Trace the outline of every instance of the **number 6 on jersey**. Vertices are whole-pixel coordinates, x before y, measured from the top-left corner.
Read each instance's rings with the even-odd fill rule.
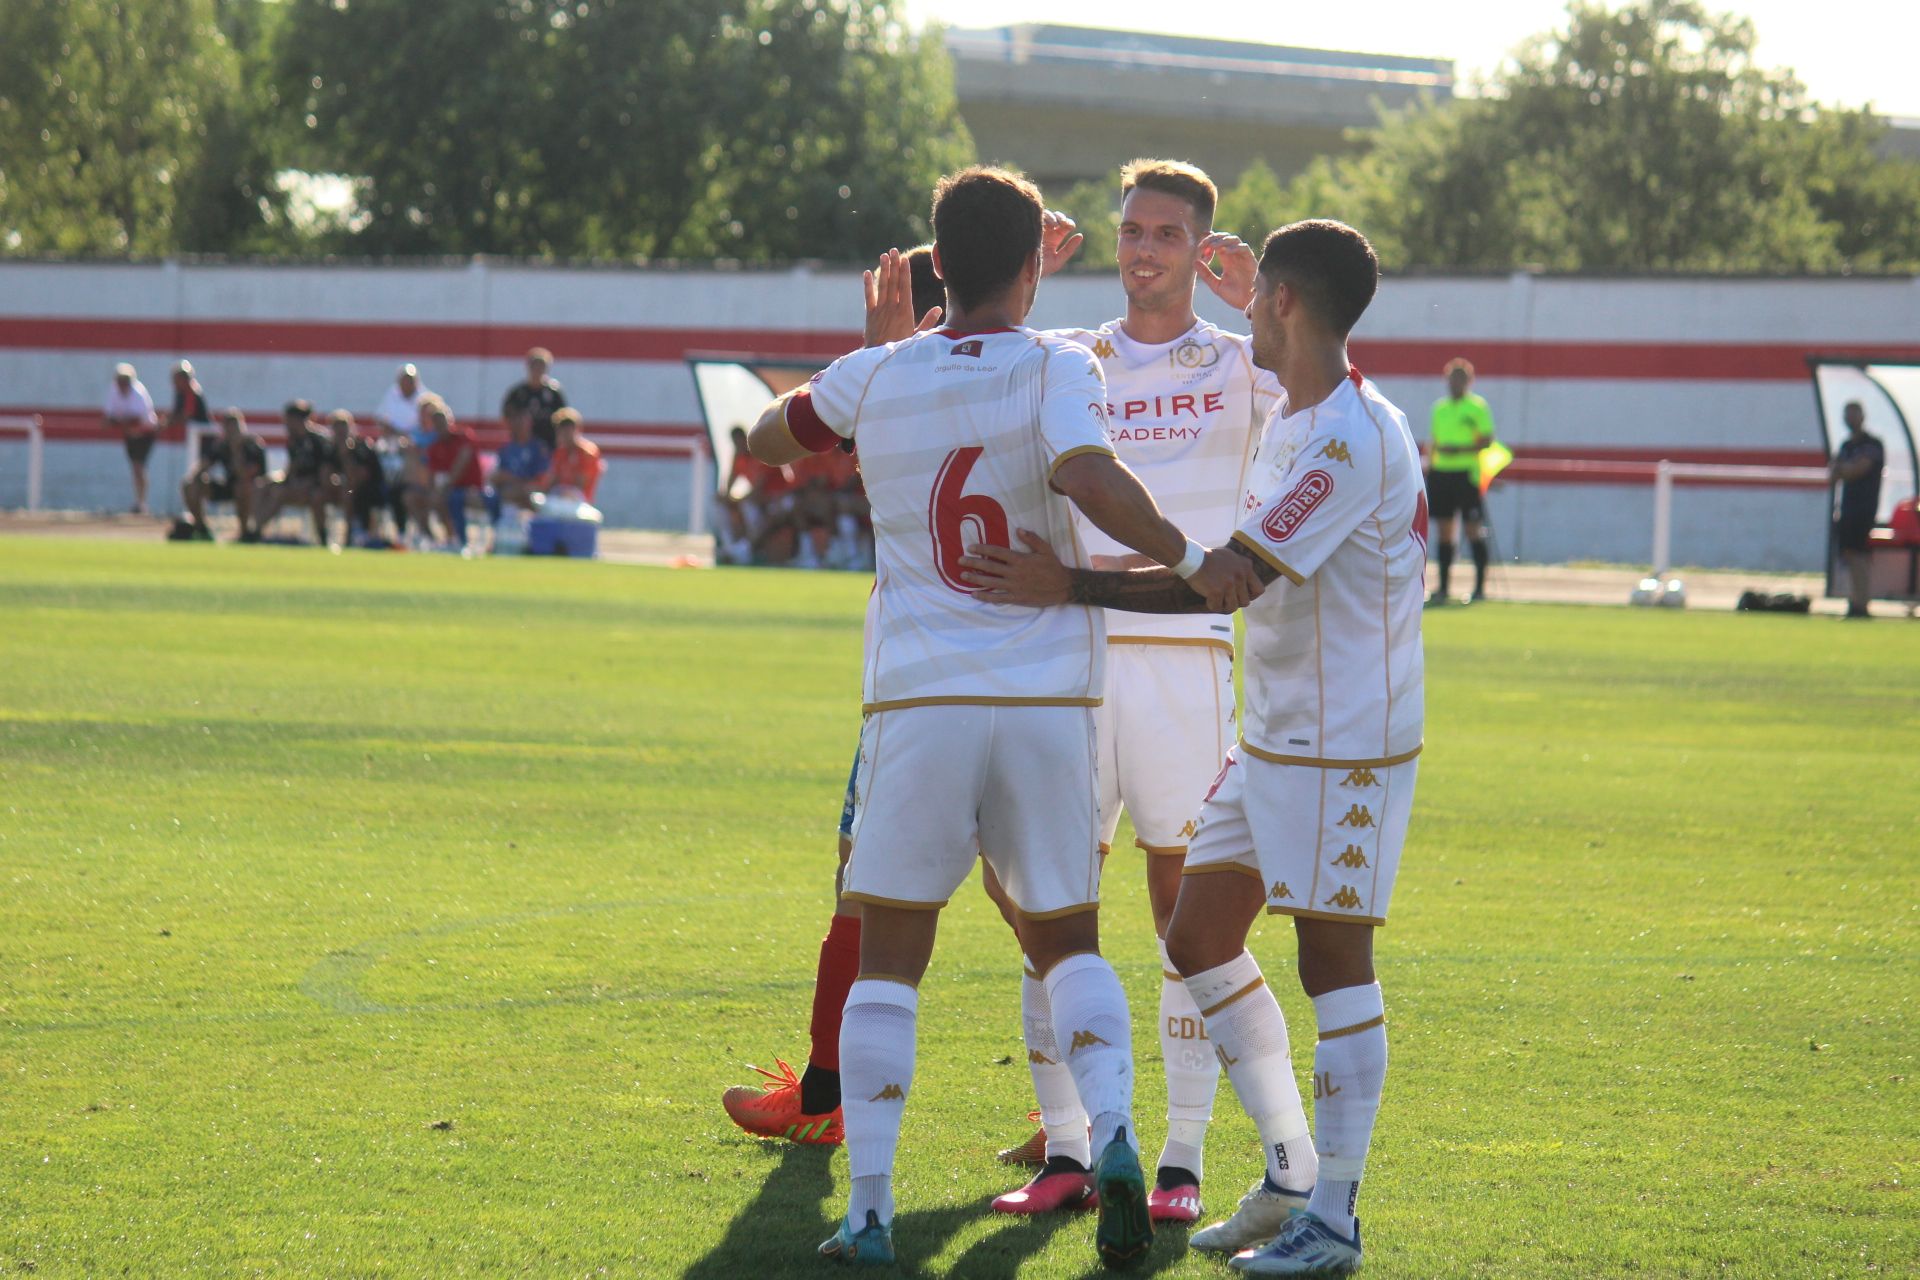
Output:
[[[966,446],[951,451],[940,465],[933,488],[930,515],[937,570],[944,584],[955,591],[970,595],[975,589],[963,580],[960,561],[970,543],[1010,547],[1009,526],[1002,504],[985,494],[963,494],[964,486],[984,449],[980,446]]]

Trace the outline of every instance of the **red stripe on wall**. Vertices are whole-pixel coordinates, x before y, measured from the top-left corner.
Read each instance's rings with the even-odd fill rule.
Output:
[[[861,345],[856,331],[583,326],[201,320],[145,320],[0,317],[0,349],[251,354],[516,359],[534,344],[553,348],[559,360],[681,361],[690,354],[719,351],[826,358]],[[1436,379],[1447,360],[1464,355],[1482,376],[1543,379],[1798,381],[1808,379],[1807,354],[1837,350],[1868,359],[1920,359],[1920,344],[1809,343],[1536,342],[1475,340],[1421,341],[1355,339],[1352,351],[1361,370],[1377,376],[1430,376]]]
[[[680,361],[691,351],[750,350],[756,355],[787,356],[845,352],[862,344],[857,331],[678,329],[640,327],[516,326],[219,320],[134,320],[0,317],[0,349],[182,352],[188,354],[269,354],[315,356],[379,356],[393,359],[438,357],[518,359],[536,344],[554,349],[558,360]]]

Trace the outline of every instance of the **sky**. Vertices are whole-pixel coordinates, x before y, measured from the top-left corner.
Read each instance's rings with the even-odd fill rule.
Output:
[[[1563,0],[1473,0],[1470,4],[1440,5],[1428,0],[1381,0],[1313,5],[1275,3],[1271,0],[1220,0],[1200,6],[1181,6],[1158,0],[909,0],[909,10],[922,19],[970,29],[1029,22],[1139,30],[1323,48],[1453,59],[1459,86],[1493,69],[1527,36],[1557,28],[1566,12]],[[1882,115],[1920,118],[1920,5],[1908,0],[1733,0],[1707,0],[1710,11],[1734,11],[1753,20],[1758,34],[1757,57],[1762,66],[1793,68],[1818,102],[1849,107],[1872,103]]]

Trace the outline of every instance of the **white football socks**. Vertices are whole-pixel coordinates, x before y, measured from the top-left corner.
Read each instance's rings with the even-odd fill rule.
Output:
[[[1082,1167],[1091,1168],[1088,1117],[1056,1039],[1046,984],[1037,977],[1031,960],[1023,955],[1022,1020],[1030,1073],[1047,1137],[1046,1156],[1065,1156],[1078,1162]]]
[[[1319,1030],[1314,1073],[1315,1117],[1319,1174],[1308,1209],[1350,1239],[1355,1232],[1354,1209],[1381,1097],[1387,1064],[1387,1048],[1382,995],[1378,982],[1329,992],[1313,999]]]
[[[1129,1015],[1124,990],[1109,963],[1096,953],[1077,953],[1058,962],[1045,974],[1044,983],[1051,1010],[1055,1037],[1085,1112],[1092,1116],[1091,1152],[1102,1152],[1123,1125],[1130,1145],[1137,1147],[1137,1138],[1131,1118],[1133,1072]]]
[[[1316,1185],[1317,1162],[1293,1068],[1285,1019],[1252,954],[1244,951],[1228,963],[1185,979],[1187,988],[1203,1015],[1208,1033],[1245,1111],[1255,1123],[1265,1149],[1267,1177],[1275,1186],[1300,1193]]]
[[[1184,981],[1175,973],[1163,939],[1158,942],[1163,969],[1158,1029],[1168,1094],[1168,1130],[1157,1167],[1187,1169],[1199,1180],[1203,1175],[1204,1141],[1211,1116],[1220,1067],[1200,1013]]]
[[[874,1210],[883,1224],[890,1223],[894,1213],[891,1179],[905,1101],[911,1087],[915,1063],[917,991],[904,983],[883,979],[858,979],[849,990],[839,1036],[844,1125],[853,1186],[847,1215],[857,1230],[865,1226],[866,1212]]]

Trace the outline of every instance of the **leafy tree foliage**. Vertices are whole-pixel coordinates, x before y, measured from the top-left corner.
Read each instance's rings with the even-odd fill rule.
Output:
[[[239,91],[240,59],[220,27],[218,0],[28,0],[0,5],[0,251],[159,254],[179,247],[182,192],[196,187],[209,160],[210,122]]]
[[[706,0],[436,0],[291,0],[282,60],[283,91],[304,117],[303,167],[355,175],[362,182],[365,224],[351,239],[360,252],[857,258],[925,235],[927,197],[938,174],[969,160],[972,146],[956,111],[949,64],[937,36],[907,31],[892,0],[751,0],[731,13]]]
[[[1573,0],[1564,29],[1528,43],[1482,97],[1429,104],[1384,120],[1361,155],[1317,161],[1282,191],[1263,169],[1251,170],[1222,202],[1222,221],[1244,236],[1304,216],[1340,216],[1366,230],[1388,263],[1408,267],[1506,268],[1522,264],[1565,270],[1779,272],[1920,269],[1920,164],[1880,158],[1873,149],[1883,127],[1866,112],[1815,107],[1791,74],[1755,66],[1753,25],[1743,18],[1712,14],[1693,0],[1642,0],[1614,10],[1591,0]]]

